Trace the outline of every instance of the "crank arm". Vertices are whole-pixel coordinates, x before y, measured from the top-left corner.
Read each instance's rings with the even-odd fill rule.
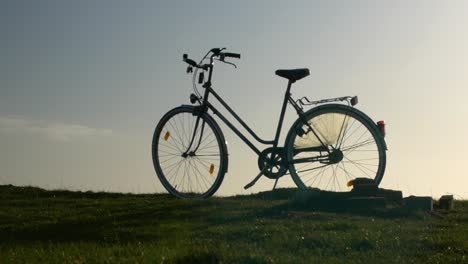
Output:
[[[264,167],[259,173],[251,182],[244,186],[245,191],[246,190],[254,185],[259,179],[263,174],[266,171],[267,167]]]

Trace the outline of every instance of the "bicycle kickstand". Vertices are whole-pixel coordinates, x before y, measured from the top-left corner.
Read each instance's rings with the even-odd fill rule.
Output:
[[[275,181],[272,191],[274,191],[278,182],[279,178],[276,178]]]
[[[254,185],[263,174],[267,168],[266,165],[259,173],[251,182],[244,186],[245,191],[246,190]]]

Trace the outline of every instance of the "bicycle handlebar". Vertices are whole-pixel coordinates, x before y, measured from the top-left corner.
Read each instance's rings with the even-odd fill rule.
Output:
[[[241,54],[228,52],[221,52],[226,48],[212,48],[204,58],[210,53],[210,52],[214,54],[211,57],[211,64],[212,62],[213,57],[220,57],[221,62],[230,63],[223,60],[227,57],[231,58],[235,58],[239,59],[241,58]],[[198,64],[193,60],[189,59],[187,54],[183,54],[183,61],[193,67],[198,68],[206,69],[206,65],[202,65]]]
[[[223,53],[225,57],[237,58],[239,59],[241,58],[241,54],[236,53],[232,53],[226,52],[224,53]]]
[[[194,67],[198,67],[197,63],[196,62],[192,60],[187,58],[188,59],[184,59],[185,62]]]
[[[201,59],[199,63],[196,63],[196,61],[189,59],[187,54],[183,54],[183,61],[190,65],[187,68],[187,73],[193,73],[193,68],[197,68],[193,74],[193,88],[197,98],[202,98],[201,94],[198,90],[196,86],[196,81],[195,81],[197,70],[201,69],[205,71],[209,71],[209,77],[207,82],[202,86],[206,89],[205,85],[208,84],[208,88],[211,84],[211,78],[214,65],[214,59],[218,60],[224,63],[229,64],[237,68],[237,66],[233,63],[225,60],[225,58],[235,58],[240,59],[242,54],[227,52],[222,52],[227,48],[213,48],[205,54],[205,56]],[[198,83],[200,84],[204,82],[203,72],[200,73]],[[209,59],[209,63],[203,64],[205,59]]]

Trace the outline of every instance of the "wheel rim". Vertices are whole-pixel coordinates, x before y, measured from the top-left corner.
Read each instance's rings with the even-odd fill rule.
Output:
[[[197,126],[197,117],[190,112],[181,112],[170,117],[164,124],[157,136],[156,150],[153,154],[155,159],[157,173],[166,189],[175,195],[181,197],[204,197],[210,194],[216,185],[216,181],[220,173],[221,159],[221,150],[219,140],[212,127],[205,119],[200,118]],[[194,133],[196,133],[192,145],[190,146],[191,140]]]
[[[296,133],[289,148],[294,150],[288,155],[290,160],[294,160],[310,158],[321,159],[321,161],[292,164],[289,169],[295,180],[297,185],[304,188],[311,187],[329,191],[349,191],[348,182],[356,178],[370,178],[375,180],[378,184],[383,173],[381,160],[384,150],[378,138],[376,129],[369,126],[371,125],[362,118],[351,112],[339,111],[335,112],[325,111],[311,116],[308,121],[327,148],[330,154],[326,150],[318,151],[307,151],[301,152],[301,149],[322,146],[311,131],[304,135],[300,136]],[[299,126],[304,132],[308,131],[308,125]]]

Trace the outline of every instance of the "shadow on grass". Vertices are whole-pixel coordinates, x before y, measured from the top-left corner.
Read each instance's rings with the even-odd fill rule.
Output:
[[[174,263],[181,264],[192,263],[196,264],[198,263],[202,264],[220,263],[220,260],[218,255],[214,253],[196,253],[192,252],[192,253],[186,255],[178,258],[174,260]]]
[[[370,217],[395,218],[412,216],[416,214],[400,207],[367,209],[346,207],[343,203],[344,193],[337,196],[325,195],[314,197],[303,197],[298,189],[283,189],[246,196],[239,196],[198,200],[184,200],[176,199],[168,195],[144,195],[80,192],[60,191],[46,191],[38,188],[28,187],[22,187],[0,186],[1,197],[5,201],[9,196],[21,201],[32,201],[43,198],[49,202],[23,205],[17,204],[17,211],[26,214],[30,208],[37,209],[26,216],[16,217],[0,225],[0,241],[6,242],[17,241],[46,241],[69,242],[84,241],[125,242],[151,240],[153,241],[184,228],[191,230],[193,224],[200,228],[204,226],[223,225],[243,225],[259,218],[272,219],[287,219],[294,213],[302,213],[300,217],[319,222],[327,219],[326,215],[319,213],[349,214]],[[214,256],[210,255],[201,255],[200,262],[210,263]],[[97,205],[81,202],[83,198],[102,201]],[[40,209],[48,210],[51,208],[60,211],[52,217]],[[70,203],[77,202],[81,207],[71,208],[63,205],[66,200]],[[60,198],[60,204],[49,200],[52,196]],[[105,213],[100,212],[97,208],[104,209]],[[40,215],[35,215],[38,209]],[[165,226],[160,228],[162,222]],[[27,221],[22,223],[17,221]]]
[[[88,241],[103,240],[102,230],[103,226],[103,221],[98,222],[96,221],[91,222],[73,221],[68,221],[52,224],[40,224],[21,228],[5,228],[0,231],[1,236],[0,241],[55,241],[60,242],[83,241]]]

